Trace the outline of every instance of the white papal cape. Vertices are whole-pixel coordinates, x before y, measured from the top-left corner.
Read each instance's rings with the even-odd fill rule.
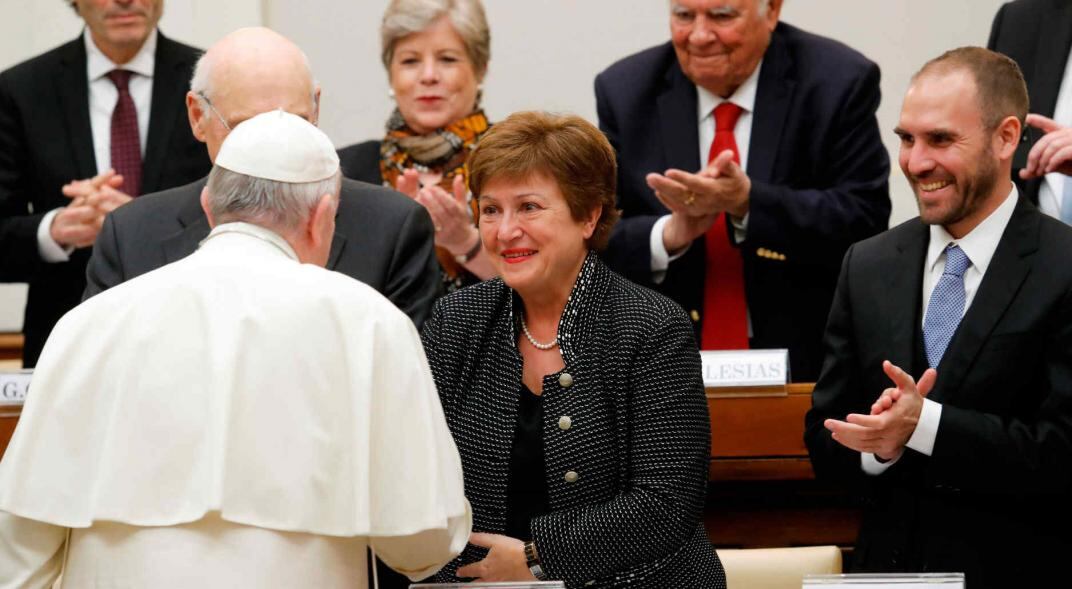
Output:
[[[365,586],[365,542],[369,542],[387,563],[417,579],[433,572],[464,548],[471,522],[459,457],[445,420],[416,330],[407,316],[371,288],[344,275],[298,262],[291,247],[276,234],[250,224],[234,223],[218,226],[195,254],[101,293],[70,312],[57,324],[40,358],[20,422],[0,469],[0,586],[46,584],[65,558],[64,586],[284,586]]]

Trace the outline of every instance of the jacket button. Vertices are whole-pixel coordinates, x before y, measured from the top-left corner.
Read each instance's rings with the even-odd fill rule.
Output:
[[[693,322],[698,322],[700,319],[700,313],[696,310],[694,309],[690,311],[690,317]]]
[[[572,386],[573,382],[573,377],[569,373],[563,372],[560,376],[558,380],[560,385],[564,388],[568,388]]]
[[[562,430],[567,430],[571,428],[572,422],[570,416],[561,416],[558,422],[558,427]]]
[[[580,475],[576,472],[571,470],[566,472],[564,476],[565,482],[570,483],[576,482]]]

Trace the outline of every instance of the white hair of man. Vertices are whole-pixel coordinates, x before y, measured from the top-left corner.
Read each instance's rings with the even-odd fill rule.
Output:
[[[212,83],[214,77],[212,73],[214,58],[213,60],[211,52],[205,52],[197,61],[190,83],[190,89],[197,97],[203,110],[207,110],[206,100],[211,100],[214,95],[214,89]],[[312,90],[310,97],[312,112],[316,112],[318,99],[317,93],[318,83],[314,77],[308,57],[303,51],[299,50],[309,79]]]
[[[757,11],[757,15],[761,17],[766,16],[769,9],[771,0],[756,0]],[[670,0],[671,9],[676,6],[676,0]]]
[[[306,221],[322,196],[328,194],[338,197],[341,186],[341,174],[337,171],[333,176],[315,182],[297,183],[269,180],[231,171],[216,165],[210,172],[207,185],[209,207],[216,224],[239,221],[248,222],[271,229],[283,234],[296,230]]]

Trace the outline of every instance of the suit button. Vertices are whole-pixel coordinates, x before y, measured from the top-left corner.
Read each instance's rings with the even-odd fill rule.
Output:
[[[690,317],[693,322],[699,322],[700,318],[700,315],[698,311],[694,309],[690,311]]]
[[[572,422],[570,416],[561,416],[558,422],[558,427],[562,430],[567,430],[571,428]]]
[[[573,377],[569,373],[563,372],[560,376],[558,380],[560,385],[564,388],[568,388],[572,386],[573,382]]]
[[[566,472],[564,476],[565,482],[570,483],[576,482],[580,475],[576,472],[571,470]]]

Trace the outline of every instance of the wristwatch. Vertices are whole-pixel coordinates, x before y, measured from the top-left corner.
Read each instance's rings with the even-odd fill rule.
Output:
[[[463,254],[455,255],[453,259],[460,264],[464,264],[468,262],[476,256],[480,250],[482,245],[482,241],[479,237],[470,249],[470,250]]]
[[[535,546],[534,541],[529,541],[524,543],[524,552],[527,565],[530,571],[535,578],[542,581],[548,578],[542,567],[540,559]]]

